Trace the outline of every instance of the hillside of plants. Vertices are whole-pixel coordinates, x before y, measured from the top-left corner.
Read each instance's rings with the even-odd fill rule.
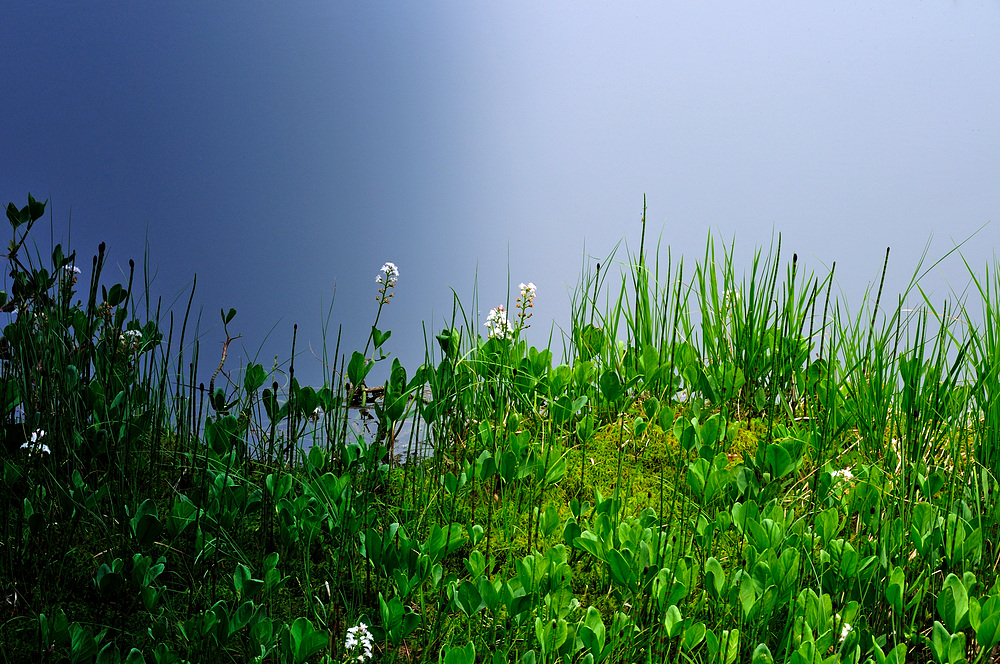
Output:
[[[281,367],[227,360],[230,344],[242,333],[236,310],[223,311],[214,338],[193,339],[194,288],[179,310],[167,310],[133,261],[126,282],[106,279],[107,248],[83,256],[60,245],[39,251],[30,233],[46,207],[29,195],[27,205],[7,205],[11,234],[0,306],[0,401],[3,429],[0,517],[0,662],[138,663],[221,662],[442,662],[450,664],[772,663],[996,662],[1000,643],[1000,264],[967,266],[969,287],[945,301],[925,296],[919,280],[931,268],[918,265],[905,293],[888,292],[876,282],[850,311],[836,286],[837,266],[817,274],[776,243],[748,252],[707,239],[704,255],[681,259],[648,240],[644,216],[639,252],[619,247],[600,263],[587,259],[571,299],[572,317],[554,328],[552,347],[536,349],[524,340],[539,292],[523,282],[482,321],[456,298],[450,326],[429,332],[425,363],[408,368],[392,357],[391,331],[378,328],[401,277],[393,262],[377,272],[371,331],[363,348],[342,348],[336,330],[328,330],[324,385],[302,386],[295,377],[296,351]]]

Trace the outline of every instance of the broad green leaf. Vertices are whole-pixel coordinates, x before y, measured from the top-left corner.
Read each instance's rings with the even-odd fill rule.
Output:
[[[248,394],[253,393],[263,385],[267,377],[264,367],[260,364],[254,363],[248,367],[244,376],[244,388]]]
[[[631,588],[635,580],[636,575],[629,562],[618,549],[613,548],[608,551],[607,560],[613,580],[624,588]]]
[[[616,403],[622,395],[624,390],[624,386],[618,374],[613,369],[608,369],[602,373],[599,381],[602,394],[607,402],[612,404]]]
[[[724,656],[724,664],[734,664],[739,651],[740,630],[735,628],[728,631],[723,631],[722,644],[722,652]]]
[[[474,646],[472,642],[469,642],[463,646],[450,646],[444,658],[444,664],[475,664],[476,659]]]
[[[760,643],[755,649],[752,655],[751,664],[774,664],[774,660],[771,652],[766,644]]]
[[[893,568],[892,572],[890,573],[889,584],[886,590],[886,596],[890,605],[897,614],[902,614],[903,608],[903,599],[905,584],[905,576],[903,570],[898,566]]]
[[[976,632],[976,639],[978,644],[984,651],[988,651],[994,647],[1000,640],[1000,611],[996,611],[982,620]]]
[[[698,646],[704,640],[707,631],[704,623],[700,622],[687,626],[684,631],[683,643],[682,644],[684,649],[689,652]]]
[[[726,575],[721,565],[717,559],[713,557],[709,557],[706,561],[705,566],[705,576],[707,589],[714,600],[719,600],[726,582]]]
[[[683,620],[681,612],[676,605],[671,605],[664,614],[663,622],[668,638],[674,638],[682,633],[683,625]]]
[[[953,633],[963,629],[968,621],[968,615],[969,602],[966,588],[960,579],[953,573],[947,576],[942,589],[938,596],[937,603],[938,612],[949,632]]]
[[[290,632],[293,660],[296,664],[300,664],[327,647],[328,643],[328,635],[323,631],[317,631],[306,617],[298,617],[291,625]]]
[[[485,607],[482,596],[474,583],[468,580],[464,580],[459,585],[455,596],[456,602],[459,608],[465,615],[470,617]]]

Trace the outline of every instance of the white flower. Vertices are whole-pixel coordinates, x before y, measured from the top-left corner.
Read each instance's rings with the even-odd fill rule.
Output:
[[[840,635],[839,640],[842,641],[847,638],[850,632],[853,631],[853,627],[848,623],[844,621],[841,631]]]
[[[356,661],[360,664],[373,657],[373,637],[369,631],[367,625],[362,622],[355,627],[348,629],[346,635],[344,648],[350,660]],[[362,652],[355,652],[359,647]]]
[[[81,273],[81,269],[75,266],[66,265],[63,269],[64,271],[70,274],[76,275]]]
[[[45,431],[38,429],[31,434],[30,440],[21,445],[21,449],[25,449],[34,454],[42,453],[47,455],[51,452],[48,446],[39,442],[46,435]]]
[[[489,331],[489,338],[498,338],[505,339],[511,337],[511,327],[504,306],[500,305],[490,311],[485,324]]]
[[[142,344],[142,332],[139,330],[122,330],[119,339],[119,344],[124,349],[134,351],[139,351]]]
[[[536,292],[536,286],[532,281],[527,284],[521,283],[519,286],[521,293],[522,298],[526,299],[533,298]]]
[[[376,276],[375,281],[379,284],[385,284],[389,286],[395,285],[399,276],[399,271],[396,265],[391,262],[387,262],[382,265],[381,271],[385,275],[380,274]]]
[[[850,481],[854,478],[853,474],[850,469],[845,469],[833,471],[831,474],[832,479],[835,481],[842,480],[846,481]]]

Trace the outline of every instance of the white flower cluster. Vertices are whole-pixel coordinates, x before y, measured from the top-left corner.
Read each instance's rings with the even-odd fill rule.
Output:
[[[399,276],[399,270],[395,264],[391,262],[385,262],[381,269],[381,274],[376,275],[375,282],[381,286],[376,297],[380,304],[380,306],[386,304],[391,298],[393,293],[389,292],[396,284]]]
[[[32,433],[30,440],[21,445],[21,449],[25,449],[34,454],[42,453],[49,454],[51,449],[46,445],[39,442],[46,435],[45,431],[38,429]]]
[[[849,481],[853,480],[854,476],[850,469],[845,468],[845,469],[833,471],[831,474],[831,476],[834,482],[841,481]]]
[[[348,662],[357,662],[361,664],[373,657],[373,637],[366,624],[362,622],[355,627],[348,629],[347,632],[344,646]]]
[[[488,329],[488,334],[489,338],[495,338],[506,339],[512,336],[511,326],[504,306],[500,305],[489,312],[485,325]]]
[[[376,283],[388,286],[394,286],[398,280],[399,271],[396,265],[391,262],[385,262],[381,269],[382,274],[377,275],[375,279]]]
[[[139,330],[123,330],[118,337],[118,343],[121,350],[128,351],[137,352],[141,349],[142,337],[142,332]]]
[[[533,306],[533,302],[536,292],[536,286],[532,281],[527,284],[522,283],[519,285],[520,295],[516,300],[517,314],[517,327],[518,331],[530,327],[526,320],[533,315],[529,310]]]

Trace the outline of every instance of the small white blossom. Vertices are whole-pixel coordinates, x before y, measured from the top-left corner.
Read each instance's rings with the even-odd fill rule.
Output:
[[[68,265],[63,268],[64,271],[70,274],[77,275],[81,273],[80,267],[72,266]]]
[[[133,330],[123,330],[118,338],[118,342],[122,349],[129,350],[136,352],[141,349],[143,335],[141,331],[132,329]]]
[[[839,480],[850,481],[854,478],[853,474],[850,469],[845,469],[833,471],[831,474],[831,476],[835,482]]]
[[[841,641],[845,640],[851,631],[853,631],[853,627],[848,623],[844,621],[841,631],[839,639]]]
[[[485,325],[488,329],[488,334],[489,338],[495,338],[508,339],[511,335],[511,328],[504,305],[500,305],[489,312]]]
[[[41,439],[46,435],[45,431],[38,429],[31,434],[30,440],[21,445],[21,449],[26,449],[35,454],[41,453],[46,454],[50,454],[50,448],[45,444],[40,443]]]
[[[391,262],[385,262],[381,269],[382,274],[377,275],[375,279],[376,283],[390,286],[394,285],[398,281],[399,271],[396,265]]]
[[[517,330],[519,331],[529,327],[526,320],[533,315],[529,310],[533,307],[533,302],[537,289],[532,281],[527,284],[523,283],[519,284],[520,294],[516,302],[517,311],[516,315],[517,321]]]
[[[374,640],[365,623],[361,622],[357,626],[347,630],[344,647],[347,656],[349,661],[355,661],[361,664],[373,657],[373,642]]]

